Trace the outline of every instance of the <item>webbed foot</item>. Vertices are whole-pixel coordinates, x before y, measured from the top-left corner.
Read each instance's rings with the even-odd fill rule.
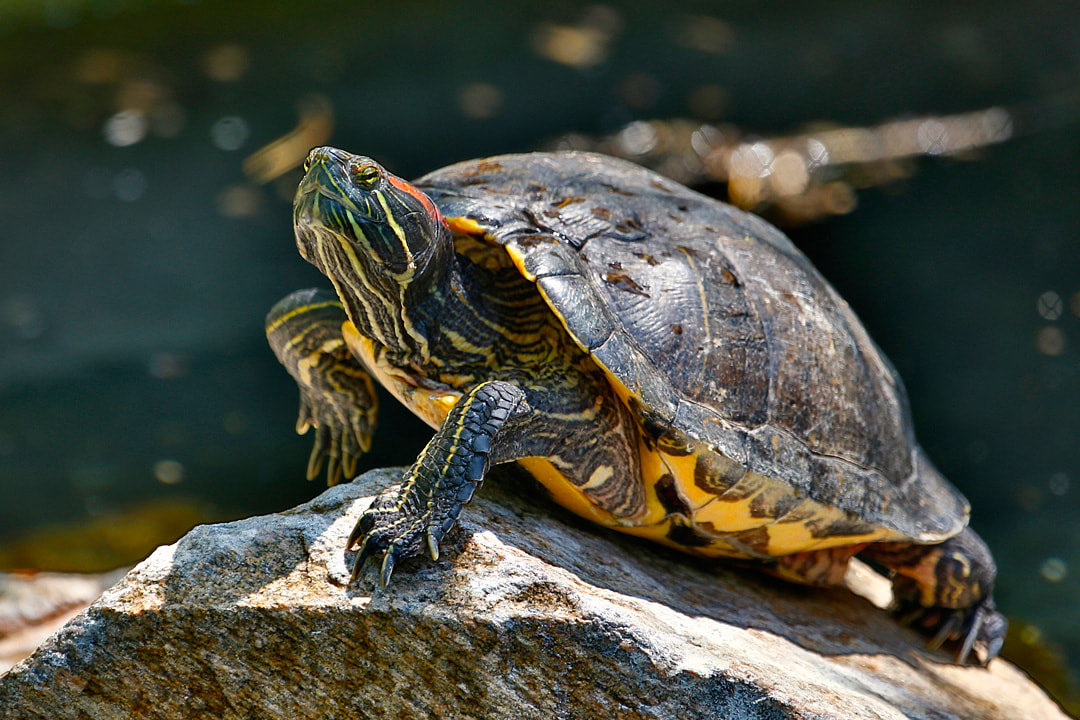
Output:
[[[372,379],[346,345],[341,328],[347,317],[339,300],[332,294],[323,290],[309,289],[295,292],[278,302],[271,310],[266,319],[267,338],[277,357],[300,387],[300,410],[296,426],[299,435],[315,427],[314,445],[307,468],[307,479],[315,479],[326,461],[328,485],[336,485],[343,477],[352,478],[360,456],[369,450],[377,411],[377,397]]]

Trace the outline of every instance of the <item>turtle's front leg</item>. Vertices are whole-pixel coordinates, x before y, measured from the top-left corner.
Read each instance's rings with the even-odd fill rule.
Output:
[[[404,476],[401,485],[382,494],[361,516],[348,542],[349,549],[359,545],[352,576],[355,581],[367,558],[382,554],[380,581],[385,588],[398,559],[420,555],[426,547],[433,559],[437,559],[439,542],[454,524],[463,505],[469,501],[481,484],[492,459],[493,448],[508,446],[507,437],[531,411],[523,391],[515,385],[502,381],[488,381],[475,387],[455,404],[439,429]],[[497,457],[496,461],[510,458]]]
[[[315,427],[315,439],[307,470],[308,480],[314,479],[327,459],[327,485],[336,485],[343,475],[352,479],[360,455],[369,450],[377,412],[377,396],[371,377],[349,349],[342,334],[342,325],[348,318],[338,298],[323,290],[309,289],[294,292],[274,305],[266,318],[266,333],[273,352],[300,387],[300,409],[296,429],[300,435]]]

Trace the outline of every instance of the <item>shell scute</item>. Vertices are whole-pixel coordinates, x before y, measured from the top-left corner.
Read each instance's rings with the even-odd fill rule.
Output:
[[[837,543],[856,532],[836,524],[841,520],[875,528],[891,536],[934,542],[958,533],[967,522],[967,501],[935,470],[916,443],[903,386],[847,304],[784,235],[762,220],[689,190],[629,163],[587,153],[538,154],[499,157],[497,170],[469,162],[437,171],[417,182],[448,217],[467,216],[484,229],[490,241],[503,245],[521,273],[536,282],[570,337],[604,369],[652,443],[666,436],[685,437],[693,453],[723,457],[741,478],[715,498],[724,504],[751,473],[774,483],[752,508],[735,502],[728,515],[738,523],[766,513],[790,526],[813,521],[799,518],[803,500],[828,509],[806,537],[785,530],[785,548],[818,533],[834,533]],[[750,526],[730,539],[732,546],[753,554],[769,547],[769,532]],[[674,474],[686,492],[703,493],[691,471],[689,478]]]

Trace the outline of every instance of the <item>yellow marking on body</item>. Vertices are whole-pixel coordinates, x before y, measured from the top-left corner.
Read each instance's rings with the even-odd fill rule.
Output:
[[[770,519],[763,517],[754,517],[751,511],[751,506],[757,494],[740,499],[725,501],[720,498],[716,498],[711,502],[696,510],[693,519],[695,523],[709,523],[716,531],[729,532],[739,532],[759,528],[770,523]]]
[[[627,524],[628,520],[617,518],[611,513],[598,507],[583,491],[582,487],[575,486],[558,468],[551,459],[542,457],[521,458],[517,462],[545,487],[554,501],[574,513],[597,524],[631,535],[644,538],[688,553],[705,557],[727,556],[732,557],[744,556],[721,539],[717,539],[711,546],[691,548],[674,542],[668,537],[672,521],[667,518],[655,495],[654,483],[646,484],[649,509],[646,516],[634,519],[632,524]],[[650,474],[658,470],[667,471],[656,461],[653,466],[643,471]]]
[[[471,235],[486,235],[486,229],[473,219],[464,217],[449,217],[445,219],[452,232]]]
[[[663,522],[667,516],[667,512],[657,496],[657,486],[661,478],[670,471],[661,460],[659,453],[649,449],[642,437],[639,441],[639,464],[642,482],[645,490],[644,511],[641,515],[633,520],[644,526],[651,526]]]
[[[522,276],[533,282],[536,282],[536,276],[525,269],[525,257],[520,247],[515,243],[511,242],[504,246],[515,267],[516,267]]]
[[[432,360],[427,336],[417,331],[406,311],[407,303],[405,295],[407,285],[402,284],[399,291],[400,309],[400,315],[405,331],[417,344],[419,355],[423,361],[428,362]]]
[[[475,373],[455,373],[439,372],[440,381],[444,384],[454,388],[465,387],[473,385],[477,379]]]
[[[586,422],[591,421],[596,418],[601,411],[604,404],[604,399],[602,395],[598,395],[591,406],[576,412],[545,412],[547,417],[570,422]],[[549,386],[548,390],[557,391],[559,388]]]
[[[465,353],[486,355],[490,354],[490,348],[476,345],[471,342],[458,332],[445,328],[440,328],[441,334],[449,340],[455,349]]]
[[[330,300],[302,306],[293,309],[277,318],[266,327],[266,333],[269,334],[274,332],[282,325],[288,322],[295,317],[306,312],[333,306],[342,307],[340,301],[336,300]]]
[[[697,461],[697,454],[699,450],[696,447],[693,453],[686,455],[672,455],[658,450],[658,454],[664,464],[676,479],[680,493],[692,509],[697,510],[713,500],[716,495],[702,489],[695,484],[694,480]]]
[[[972,587],[957,584],[954,578],[946,578],[950,592],[946,592],[946,588],[938,577],[936,567],[941,560],[943,551],[938,547],[924,555],[915,566],[899,565],[891,567],[898,573],[915,581],[919,591],[921,604],[926,607],[938,606],[947,607],[955,607],[964,594],[972,591]],[[970,566],[966,558],[954,554],[953,558],[965,563],[965,578],[969,572]]]
[[[623,533],[647,539],[690,554],[705,557],[746,557],[746,554],[737,550],[721,538],[716,538],[709,546],[691,547],[674,542],[668,537],[671,527],[671,518],[665,518],[656,498],[652,485],[648,485],[650,510],[646,516],[633,520],[633,524],[627,524],[627,519],[621,519],[595,505],[581,489],[573,484],[548,458],[540,457],[520,458],[517,463],[523,467],[547,489],[554,501],[574,513],[599,525],[617,530]]]
[[[504,247],[500,244],[490,240],[485,236],[479,236],[471,234],[455,233],[453,239],[455,252],[467,258],[474,263],[488,270],[493,272],[513,267],[512,263],[508,257]]]
[[[591,474],[584,485],[580,486],[581,491],[595,489],[601,486],[605,483],[613,476],[614,472],[613,467],[606,465],[600,465]]]
[[[360,281],[370,294],[378,299],[387,311],[393,314],[389,304],[383,301],[381,290],[370,283],[366,273],[355,252],[349,239],[336,233],[332,233],[347,257],[355,278]],[[360,244],[366,257],[379,257],[367,236],[351,213],[346,211],[345,215],[353,231],[353,236]]]
[[[574,485],[547,457],[531,457],[516,460],[523,467],[546,488],[555,502],[574,513],[599,525],[617,530],[623,533],[645,538],[683,551],[706,556],[714,556],[726,554],[720,546],[705,548],[690,548],[674,543],[667,537],[670,527],[670,521],[660,517],[658,522],[648,522],[641,518],[628,525],[625,519],[617,518],[611,513],[598,507],[579,487]]]
[[[363,285],[367,292],[356,291],[348,294],[357,299],[363,307],[367,323],[383,345],[389,345],[383,329],[377,320],[373,307],[367,300],[372,296],[382,303],[383,309],[391,318],[400,313],[405,331],[414,339],[418,339],[425,358],[427,357],[427,339],[418,337],[404,313],[404,285],[401,286],[401,302],[397,308],[382,300],[382,292],[368,281],[367,275],[349,241],[337,233],[330,232],[346,256],[353,272],[343,278],[353,277]],[[346,210],[344,214],[352,229],[354,239],[361,244],[366,254],[373,257],[377,256],[367,236],[356,221],[351,211]],[[409,258],[409,272],[405,275],[406,279],[410,278],[414,269],[411,256],[406,246],[405,250]],[[339,296],[344,296],[338,287],[338,282],[331,274],[330,279],[338,291]],[[327,258],[324,253],[325,262],[332,266],[332,258]],[[403,243],[402,236],[398,237]]]
[[[766,528],[769,539],[767,551],[771,555],[784,555],[801,552],[902,538],[899,535],[884,528],[878,529],[870,533],[858,535],[834,535],[827,537],[814,538],[804,522],[773,523]],[[834,512],[838,515],[844,515],[842,510],[821,507]]]
[[[431,359],[427,337],[421,333],[417,332],[406,311],[408,305],[405,295],[405,290],[415,274],[416,268],[415,261],[408,244],[404,230],[396,220],[383,193],[379,191],[373,191],[384,212],[387,222],[398,239],[407,260],[406,272],[396,276],[400,286],[399,295],[399,306],[398,310],[405,332],[417,343],[420,355],[425,362]]]
[[[339,297],[349,296],[355,298],[363,309],[367,326],[371,327],[375,333],[379,333],[379,340],[386,345],[386,339],[382,332],[373,308],[368,301],[368,294],[374,292],[367,283],[359,260],[348,241],[333,233],[334,238],[345,254],[352,268],[352,275],[368,289],[368,293],[354,291],[344,293],[339,283],[345,282],[345,275],[340,280],[333,274],[327,276],[334,286]],[[317,247],[323,256],[324,265],[330,267],[334,265],[332,256],[328,254],[329,250],[319,243]],[[347,215],[350,221],[356,224],[352,219],[351,215]]]
[[[348,240],[334,233],[335,238],[346,256],[353,271],[349,277],[355,277],[367,289],[367,293],[358,291],[348,294],[357,299],[363,307],[367,324],[378,336],[378,340],[384,345],[390,344],[385,335],[384,330],[377,321],[373,308],[368,301],[368,297],[376,297],[381,303],[382,293],[370,284],[358,258]],[[407,283],[400,285],[399,302],[396,307],[383,302],[383,309],[390,317],[399,316],[404,330],[416,343],[424,361],[430,359],[427,338],[416,331],[405,311],[406,304],[404,294]],[[345,214],[353,229],[354,235],[368,254],[374,254],[368,240],[350,213]],[[342,294],[335,277],[329,276],[340,296]],[[409,278],[414,270],[410,254],[410,270],[404,277]]]
[[[516,344],[524,346],[545,342],[548,346],[557,347],[558,343],[552,342],[553,333],[562,339],[565,331],[562,327],[549,321],[552,312],[542,297],[525,295],[515,302],[510,302],[504,297],[490,297],[486,299],[506,308],[523,309],[518,312],[521,320],[535,319],[537,330],[524,334],[518,333],[504,323],[493,321],[487,313],[477,311],[464,295],[459,295],[465,307],[469,309],[476,321]],[[464,233],[459,223],[451,223],[451,229],[459,233],[454,239],[456,252],[478,265],[493,272],[514,266],[508,257],[507,248],[500,244],[488,241],[487,237]],[[466,230],[484,231],[474,221],[458,218],[466,223]],[[521,281],[515,276],[511,286]]]
[[[575,467],[574,463],[566,460],[560,456],[554,455],[547,458],[549,462],[561,471],[570,471]]]
[[[450,410],[461,397],[461,393],[451,389],[430,389],[417,386],[406,373],[390,365],[376,355],[374,341],[361,335],[350,320],[342,324],[342,334],[348,346],[381,384],[404,405],[431,427],[438,429],[442,424]]]
[[[344,340],[340,338],[332,338],[323,342],[318,348],[301,358],[297,362],[297,370],[301,377],[304,385],[312,386],[311,377],[312,369],[318,365],[323,355],[329,354],[340,348],[343,344]]]
[[[797,508],[802,519],[788,519],[755,515],[752,508],[755,499],[766,507],[776,503],[777,497],[761,499],[763,495],[784,495],[795,492],[779,480],[748,471],[733,487],[733,498],[726,499],[698,487],[693,480],[698,451],[685,455],[672,455],[650,448],[641,440],[639,447],[641,477],[645,490],[644,512],[633,518],[619,518],[596,506],[584,491],[609,479],[606,466],[599,467],[583,486],[575,486],[557,466],[558,458],[527,458],[517,461],[547,489],[555,501],[576,514],[603,526],[660,543],[690,554],[705,557],[754,558],[717,535],[764,528],[768,535],[767,547],[756,548],[773,556],[874,542],[907,539],[902,535],[883,526],[865,534],[814,537],[806,522],[813,520],[821,527],[845,517],[844,511],[806,499]],[[691,511],[690,526],[697,526],[700,535],[711,540],[709,545],[693,547],[672,541],[668,534],[672,526],[672,519],[658,497],[656,490],[659,480],[668,472],[673,476],[675,489]]]
[[[768,533],[768,545],[763,550],[770,555],[781,555],[853,544],[906,538],[884,527],[862,535],[814,537],[806,522],[813,520],[821,526],[844,519],[845,511],[806,499],[787,515],[789,519],[755,515],[752,507],[756,499],[759,506],[771,507],[783,496],[795,492],[782,482],[753,472],[747,472],[730,488],[731,497],[726,499],[698,486],[694,481],[698,454],[709,450],[702,448],[691,448],[692,452],[686,455],[674,455],[650,449],[642,443],[640,455],[643,481],[646,485],[648,511],[642,523],[654,527],[663,516],[664,511],[653,488],[664,473],[670,472],[675,480],[675,490],[692,511],[691,524],[710,528],[701,532],[706,536],[721,533],[734,533],[762,528]],[[679,548],[695,554],[747,557],[746,553],[734,549],[721,538],[717,538],[707,548]],[[656,539],[654,531],[642,531],[643,535]]]
[[[373,192],[384,212],[388,224],[398,239],[407,258],[407,272],[403,274],[404,281],[410,280],[415,269],[415,263],[411,252],[407,243],[405,234],[403,230],[396,220],[382,192],[377,190]]]
[[[600,508],[576,486],[545,457],[529,457],[516,460],[523,467],[548,490],[555,502],[578,515],[603,526],[621,528],[619,520],[611,513]]]
[[[303,329],[295,335],[291,336],[282,346],[282,351],[291,351],[302,347],[307,344],[309,338],[308,335],[321,329],[317,326],[310,326]]]

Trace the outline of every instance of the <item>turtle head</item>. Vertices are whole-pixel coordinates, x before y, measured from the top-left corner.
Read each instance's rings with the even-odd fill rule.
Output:
[[[294,204],[294,221],[298,246],[302,256],[336,281],[354,273],[362,273],[367,280],[390,284],[410,284],[423,275],[432,262],[451,249],[448,230],[442,217],[430,199],[411,185],[388,172],[372,159],[328,147],[319,147],[310,151]]]
[[[400,306],[427,292],[440,280],[452,258],[453,246],[446,222],[428,197],[369,158],[328,147],[317,147],[309,152],[294,203],[294,222],[297,245],[302,256],[331,279],[357,328],[376,339],[387,340],[398,334],[392,327],[407,309]],[[366,313],[351,312],[361,307],[369,309]],[[378,321],[380,327],[364,327]]]

